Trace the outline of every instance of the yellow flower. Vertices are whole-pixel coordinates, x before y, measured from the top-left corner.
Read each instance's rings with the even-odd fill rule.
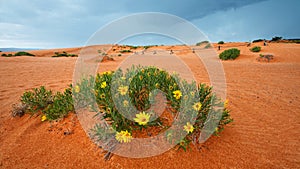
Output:
[[[140,74],[139,79],[142,80],[143,78],[142,74],[141,76]]]
[[[215,129],[216,134],[217,133],[219,132],[219,128],[217,126]]]
[[[118,88],[118,92],[119,91],[121,95],[126,95],[126,94],[128,90],[128,86],[121,86]]]
[[[149,121],[150,115],[146,113],[143,111],[143,112],[138,113],[140,114],[136,114],[136,118],[132,119],[140,125],[146,125]]]
[[[129,103],[126,99],[125,101],[124,99],[123,104],[124,107],[128,107]]]
[[[75,89],[75,93],[79,93],[80,91],[80,87],[77,85],[76,84],[74,91]]]
[[[105,98],[105,94],[103,92],[100,96],[101,99],[104,99]]]
[[[157,83],[155,84],[156,88],[159,88],[160,85]]]
[[[43,115],[41,119],[41,121],[46,121],[47,119],[46,115]]]
[[[173,90],[173,86],[169,86],[169,90]]]
[[[113,72],[109,71],[105,71],[107,72],[104,72],[101,74],[105,75],[109,75]]]
[[[190,92],[191,96],[194,96],[196,94],[194,92]]]
[[[147,74],[149,78],[151,74],[151,73],[149,71]]]
[[[229,100],[227,98],[224,103],[224,108],[227,108]]]
[[[101,88],[105,88],[107,85],[106,81],[105,81],[101,83]]]
[[[175,99],[179,100],[182,95],[181,91],[179,90],[177,90],[172,93],[175,95],[172,95],[176,98]]]
[[[120,142],[120,143],[124,142],[125,143],[130,142],[132,138],[131,133],[130,134],[127,130],[125,131],[117,132],[115,136],[116,140]]]
[[[184,130],[188,133],[192,133],[194,129],[193,125],[190,124],[190,122],[186,122],[188,123],[184,126]]]
[[[199,111],[201,109],[202,105],[200,102],[198,102],[193,105],[194,110]]]

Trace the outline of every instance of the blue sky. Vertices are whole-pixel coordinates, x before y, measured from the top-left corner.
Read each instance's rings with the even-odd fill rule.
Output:
[[[49,1],[37,0],[0,0],[0,47],[48,48],[83,46],[92,34],[105,25],[121,17],[140,12],[160,12],[172,14],[187,20],[192,23],[202,31],[211,41],[216,42],[221,40],[226,41],[247,41],[262,38],[270,39],[274,36],[281,36],[285,38],[300,38],[300,1],[296,0],[184,0],[153,0],[149,1],[143,0],[134,1],[130,0],[96,0],[92,1],[84,0],[53,0]],[[123,41],[122,43],[128,43],[133,45],[160,44],[176,43],[168,38],[149,34],[144,36],[136,36]]]

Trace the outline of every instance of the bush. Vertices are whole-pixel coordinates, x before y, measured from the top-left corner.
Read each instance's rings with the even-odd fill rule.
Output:
[[[208,44],[203,48],[207,49],[212,47],[211,44]]]
[[[251,48],[250,51],[255,52],[257,52],[261,51],[261,47],[259,46],[255,46]]]
[[[7,54],[4,53],[0,56],[7,57]]]
[[[272,37],[271,41],[277,41],[282,40],[282,37],[274,36],[276,37]]]
[[[266,40],[263,39],[255,39],[257,40],[253,40],[252,43],[261,42]]]
[[[225,60],[231,59],[233,60],[237,58],[240,54],[240,50],[236,48],[231,48],[233,49],[229,49],[222,52],[219,56],[220,59]]]
[[[100,124],[95,125],[91,133],[94,139],[106,142],[108,138],[115,138],[115,141],[122,143],[130,142],[132,136],[141,132],[143,128],[147,128],[147,131],[163,132],[172,125],[172,129],[165,133],[167,140],[171,142],[175,141],[179,148],[186,150],[194,139],[198,138],[210,111],[214,109],[212,105],[223,105],[212,92],[212,88],[203,84],[198,85],[194,82],[190,83],[180,79],[177,75],[170,76],[166,71],[153,67],[133,67],[124,72],[120,69],[115,72],[107,72],[88,79],[84,79],[79,83],[75,87],[74,97],[76,101],[75,107],[80,108],[87,106],[92,106],[91,109],[100,113],[96,114],[110,125],[105,127]],[[158,116],[154,110],[149,110],[150,106],[158,100],[154,99],[160,96],[156,89],[158,89],[164,93],[167,100],[169,116]],[[232,121],[230,117],[229,112],[226,108],[219,110],[222,115],[219,125],[214,131],[217,132],[222,130],[224,126]],[[94,110],[92,102],[89,97],[96,93],[96,101],[100,110]],[[192,117],[187,117],[186,114],[191,115],[196,122],[192,125],[183,121],[187,121]],[[167,119],[171,117],[176,117],[180,122],[169,123]],[[187,134],[178,141],[180,131]],[[95,82],[95,87],[92,89],[88,88]],[[190,130],[182,129],[189,126]],[[123,116],[132,118],[134,120],[130,120]],[[110,131],[110,127],[116,131]],[[145,118],[142,120],[138,119],[141,117]],[[111,88],[116,88],[116,90],[111,90]],[[173,119],[169,119],[171,122]]]
[[[199,46],[203,44],[208,44],[210,42],[208,41],[203,41],[196,43],[196,46]]]
[[[51,57],[78,57],[78,55],[74,54],[68,54],[68,53],[64,51],[61,53],[57,52],[53,53],[56,54]]]
[[[224,41],[219,41],[218,44],[224,44]]]
[[[122,50],[118,52],[122,53],[129,53],[133,51],[130,50]]]
[[[35,55],[27,52],[21,51],[16,53],[15,52],[15,56],[35,56]]]
[[[25,92],[24,93],[21,97],[21,108],[17,106],[16,105],[12,112],[15,114],[20,114],[19,112],[29,113],[29,114],[33,115],[38,113],[43,115],[45,119],[50,120],[55,120],[62,117],[66,116],[69,112],[74,111],[74,108],[72,98],[72,90],[71,88],[67,88],[64,92],[64,93],[57,92],[54,96],[51,90],[47,90],[44,86],[39,87],[41,88],[34,88],[33,91],[29,91]]]

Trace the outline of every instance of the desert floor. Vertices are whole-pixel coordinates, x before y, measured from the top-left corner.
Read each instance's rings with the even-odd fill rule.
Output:
[[[244,43],[227,43],[221,46],[221,51],[235,46],[241,50],[241,55],[235,61],[222,61],[226,77],[227,87],[227,97],[229,101],[229,106],[234,122],[228,125],[220,135],[211,137],[202,147],[199,152],[193,145],[191,150],[186,152],[173,149],[158,156],[140,159],[132,159],[115,155],[108,161],[104,161],[101,152],[88,137],[80,125],[76,115],[72,114],[67,118],[54,123],[42,122],[40,117],[31,117],[27,115],[13,118],[10,112],[13,104],[18,102],[23,92],[43,85],[54,91],[61,91],[72,82],[74,67],[77,58],[49,58],[56,51],[66,51],[70,53],[79,53],[80,48],[33,51],[38,57],[0,57],[0,106],[0,168],[300,168],[300,89],[300,45],[287,43],[271,43],[267,46],[262,46],[262,42],[255,44],[263,47],[260,53],[273,54],[275,59],[269,62],[258,62],[259,53],[251,53]],[[183,46],[174,46],[174,51],[191,69],[197,81],[208,83],[208,76],[199,58],[193,57],[191,52],[175,52],[187,47]],[[115,61],[109,61],[102,63],[99,71],[113,70],[126,59],[126,54],[119,57],[115,57]],[[64,135],[64,131],[72,131],[71,135]],[[155,47],[153,49],[162,49],[168,47]]]

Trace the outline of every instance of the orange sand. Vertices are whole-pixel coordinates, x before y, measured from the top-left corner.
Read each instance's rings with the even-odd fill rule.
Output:
[[[57,51],[65,51],[69,53],[79,54],[80,48],[38,51],[29,51],[41,57],[16,57],[10,58],[0,57],[0,106],[0,168],[300,168],[300,146],[299,141],[300,129],[300,48],[299,44],[271,43],[265,47],[260,43],[255,44],[263,47],[260,53],[273,54],[275,59],[269,63],[255,61],[259,54],[250,52],[245,43],[227,43],[221,46],[221,51],[235,46],[241,50],[241,54],[239,58],[233,61],[223,61],[227,83],[227,95],[229,100],[229,106],[234,122],[225,128],[219,137],[211,137],[202,147],[199,151],[192,146],[192,150],[187,152],[172,150],[158,156],[142,159],[131,159],[114,155],[110,161],[104,161],[102,152],[89,139],[81,127],[75,115],[71,114],[68,118],[54,123],[41,122],[40,117],[31,117],[27,115],[21,118],[14,118],[10,116],[11,105],[19,101],[20,96],[24,91],[43,85],[55,91],[60,91],[67,87],[72,81],[73,69],[77,58],[49,58]],[[198,81],[208,82],[208,76],[198,58],[188,57],[192,52],[186,52],[176,53],[189,65]],[[115,57],[115,61],[105,62],[100,70],[113,70],[125,59],[126,55]],[[186,48],[185,46],[176,46],[177,49]],[[64,135],[64,132],[71,132],[71,135]]]

